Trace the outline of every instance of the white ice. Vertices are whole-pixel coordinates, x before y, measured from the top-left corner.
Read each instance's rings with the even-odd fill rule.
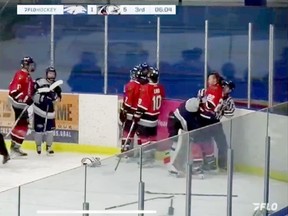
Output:
[[[17,159],[11,160],[8,164],[0,166],[0,190],[4,190],[24,184],[20,189],[20,216],[36,216],[38,210],[81,210],[84,199],[84,184],[85,168],[81,164],[81,159],[88,155],[60,153],[52,157],[48,157],[45,155],[38,155],[31,151],[27,159]],[[122,161],[116,173],[114,169],[117,162],[115,158],[103,159],[101,167],[87,168],[87,187],[86,200],[90,205],[90,210],[103,210],[106,208],[129,203],[135,203],[126,206],[110,209],[113,210],[136,210],[137,206],[139,177],[139,168],[136,162],[129,163]],[[211,174],[206,176],[204,180],[193,177],[192,184],[192,193],[200,196],[192,196],[192,215],[219,216],[226,216],[226,197],[213,197],[212,194],[225,195],[227,190],[227,176],[223,174]],[[237,173],[235,173],[233,184],[233,194],[238,196],[233,199],[233,216],[252,216],[254,207],[252,203],[263,202],[263,178]],[[165,193],[185,193],[185,179],[181,178],[176,178],[168,174],[166,168],[157,163],[154,167],[143,169],[143,181],[145,184],[145,190],[154,192]],[[18,198],[19,188],[15,188],[0,193],[0,216],[18,216]],[[159,216],[167,215],[171,201],[170,194],[145,194],[145,199],[156,198],[145,202],[145,210],[156,210]],[[270,203],[277,203],[279,209],[288,204],[288,184],[272,180],[270,182]],[[174,216],[185,216],[185,195],[175,195],[173,198]],[[30,183],[27,183],[40,178],[44,179]],[[61,216],[66,214],[53,214]],[[51,175],[54,176],[43,178]],[[57,175],[54,174],[63,172]]]

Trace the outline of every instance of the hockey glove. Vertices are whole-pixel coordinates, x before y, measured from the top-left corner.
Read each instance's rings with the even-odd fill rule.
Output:
[[[51,98],[53,102],[54,101],[58,98],[58,97],[57,93],[56,93],[52,91],[48,93],[47,92],[47,97]]]
[[[59,99],[60,98],[61,101],[62,97],[62,90],[58,85],[54,90],[54,91],[57,95]]]
[[[9,93],[10,98],[11,97],[16,101],[18,101],[18,98],[20,95],[22,93],[17,90],[15,90],[10,92]]]
[[[27,97],[23,102],[27,104],[29,106],[31,106],[33,103],[33,99],[31,97]]]
[[[40,101],[41,103],[50,104],[53,102],[53,98],[52,98],[48,95],[41,95],[40,97]]]
[[[139,122],[143,114],[143,112],[138,110],[134,113],[133,118],[133,120],[135,123],[136,124]]]
[[[127,117],[127,111],[125,109],[121,109],[120,112],[120,116],[119,117],[121,122],[124,123],[126,121]]]

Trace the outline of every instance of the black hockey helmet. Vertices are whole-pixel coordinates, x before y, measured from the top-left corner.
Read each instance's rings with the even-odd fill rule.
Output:
[[[33,59],[32,57],[28,56],[24,57],[21,61],[21,68],[23,68],[30,72],[34,72],[36,68],[36,64]]]
[[[150,82],[154,83],[158,83],[159,79],[159,70],[157,68],[151,67],[150,66],[150,71],[148,75],[148,78]]]
[[[56,70],[55,68],[50,66],[50,68],[49,66],[46,70],[46,79],[51,82],[54,82],[56,78],[57,75]]]
[[[233,81],[229,81],[223,80],[222,84],[223,88],[224,86],[228,86],[231,91],[233,91],[235,88],[236,87],[234,82]]]
[[[141,69],[140,68],[139,66],[135,66],[131,71],[130,69],[130,79],[132,80],[136,80],[136,76],[137,72]]]
[[[235,87],[235,86],[234,82],[230,81],[223,80],[222,84],[224,96],[225,94],[226,96],[230,94],[230,93],[234,91]]]
[[[139,67],[139,71],[136,72],[135,76],[136,80],[140,82],[142,84],[148,83],[148,75],[150,71],[150,66],[148,64],[144,63],[142,64],[140,64]]]

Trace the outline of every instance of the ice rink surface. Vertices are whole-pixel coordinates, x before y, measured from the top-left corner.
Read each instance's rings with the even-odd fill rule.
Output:
[[[87,189],[86,198],[84,194],[84,185],[85,167],[81,165],[81,159],[88,155],[59,153],[51,157],[44,155],[38,155],[34,152],[29,152],[28,159],[15,159],[4,165],[0,165],[0,216],[18,216],[18,208],[19,202],[18,198],[19,190],[18,186],[25,183],[20,189],[20,216],[26,216],[47,215],[49,214],[37,214],[38,210],[81,210],[85,197],[90,206],[90,210],[103,210],[107,208],[114,210],[137,210],[139,176],[139,168],[136,162],[121,162],[118,171],[113,171],[117,162],[116,158],[103,159],[101,167],[87,167]],[[157,210],[157,215],[162,216],[168,215],[168,209],[173,199],[174,216],[185,216],[185,190],[186,180],[169,175],[166,168],[158,163],[155,166],[143,169],[143,181],[145,185],[145,190],[156,194],[145,194],[145,210]],[[208,174],[203,180],[194,175],[192,182],[192,215],[215,216],[226,216],[226,204],[227,178],[226,174]],[[233,184],[233,216],[253,216],[254,203],[263,201],[263,178],[235,173]],[[288,204],[288,183],[271,180],[270,185],[270,203],[278,203],[278,210]],[[68,216],[72,214],[52,214],[60,216],[64,215]],[[43,178],[52,175],[51,177]]]

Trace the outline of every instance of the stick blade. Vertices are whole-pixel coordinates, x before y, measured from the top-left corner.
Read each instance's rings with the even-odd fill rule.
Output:
[[[46,93],[50,92],[50,88],[48,87],[42,87],[44,88],[40,88],[36,91],[38,91],[38,93]]]
[[[50,85],[50,90],[52,90],[61,85],[64,83],[63,80],[58,80],[56,81]]]

